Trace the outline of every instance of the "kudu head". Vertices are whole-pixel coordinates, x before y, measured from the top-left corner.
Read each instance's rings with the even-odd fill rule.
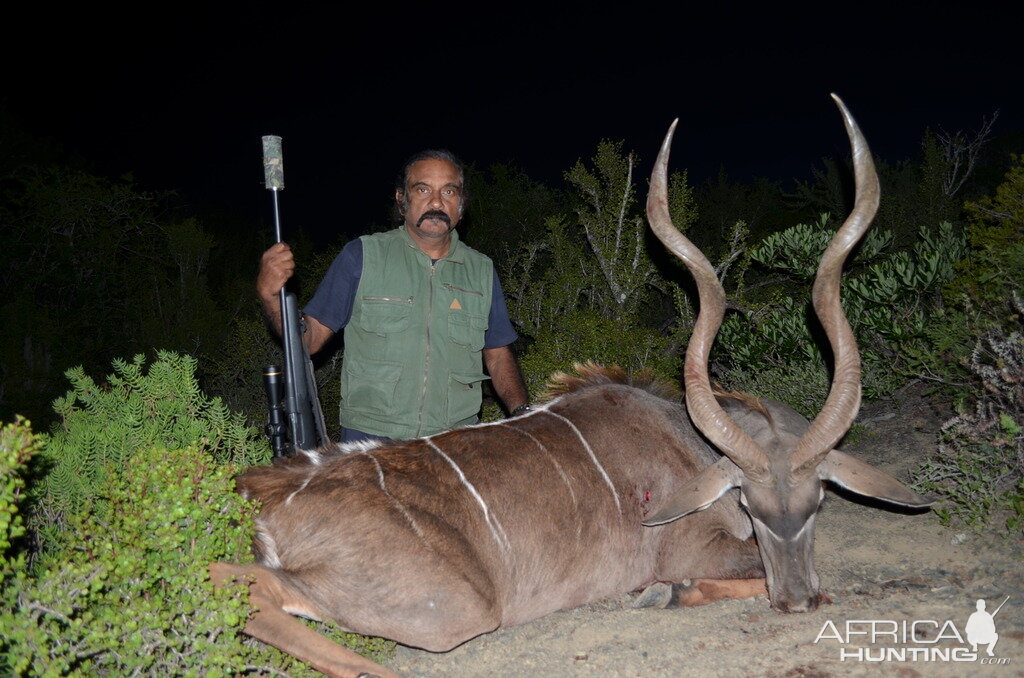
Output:
[[[788,612],[815,610],[819,602],[819,581],[813,565],[814,520],[824,494],[823,481],[830,481],[852,492],[904,507],[924,508],[931,504],[887,474],[833,449],[854,421],[860,405],[860,360],[855,338],[840,304],[840,281],[843,264],[874,218],[879,202],[879,184],[867,143],[843,102],[833,95],[842,113],[853,150],[856,190],[855,207],[827,248],[820,263],[812,294],[814,308],[830,341],[835,362],[833,382],[825,406],[810,425],[788,408],[769,406],[765,418],[742,407],[722,406],[712,391],[707,367],[710,350],[723,318],[726,306],[724,290],[707,258],[672,225],[667,206],[667,164],[675,122],[666,135],[653,172],[647,206],[650,225],[663,244],[684,262],[697,282],[700,310],[686,354],[684,377],[687,408],[693,423],[725,456],[676,492],[644,525],[662,524],[706,508],[732,488],[739,488],[740,501],[751,518],[764,565],[772,608]],[[747,417],[761,417],[759,421],[741,425]]]

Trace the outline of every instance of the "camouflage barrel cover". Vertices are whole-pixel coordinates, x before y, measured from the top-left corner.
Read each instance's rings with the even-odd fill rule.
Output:
[[[274,135],[262,136],[263,157],[266,189],[277,191],[284,189],[282,137]]]

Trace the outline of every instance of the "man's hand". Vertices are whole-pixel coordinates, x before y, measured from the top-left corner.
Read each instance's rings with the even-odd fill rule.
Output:
[[[294,256],[289,246],[285,243],[276,243],[263,253],[261,259],[259,272],[256,283],[257,293],[265,315],[279,337],[282,333],[282,321],[279,292],[294,272],[295,268]]]
[[[295,271],[294,255],[287,243],[277,243],[264,252],[261,259],[260,268],[256,284],[257,292],[265,313],[272,326],[279,336],[283,333],[279,292]],[[302,339],[311,355],[315,353],[333,336],[333,331],[311,316],[305,316],[306,332]]]
[[[294,256],[289,245],[285,243],[276,243],[263,253],[256,285],[258,295],[265,308],[270,301],[276,302],[280,290],[293,275],[295,268]]]

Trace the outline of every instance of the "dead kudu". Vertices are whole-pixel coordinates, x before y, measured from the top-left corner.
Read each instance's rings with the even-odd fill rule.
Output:
[[[774,609],[792,612],[815,609],[821,596],[813,562],[814,522],[826,482],[906,508],[930,504],[892,477],[833,449],[855,418],[860,402],[859,350],[839,303],[840,272],[845,258],[869,226],[878,206],[878,184],[866,141],[838,98],[853,148],[857,190],[855,207],[823,256],[813,290],[814,305],[835,355],[834,381],[823,411],[810,423],[781,402],[714,395],[707,374],[708,354],[725,312],[725,294],[708,260],[672,225],[668,215],[666,177],[671,128],[655,165],[647,208],[651,226],[666,247],[682,259],[698,282],[701,308],[685,361],[685,407],[654,384],[633,384],[621,371],[584,365],[579,378],[561,377],[562,395],[527,415],[410,441],[344,446],[303,453],[279,465],[250,470],[239,479],[240,492],[261,502],[255,549],[259,565],[213,564],[214,580],[250,579],[254,612],[245,631],[332,676],[395,675],[305,627],[291,615],[333,620],[347,629],[434,651],[446,651],[477,635],[658,582],[688,583],[672,588],[678,603],[694,604],[767,592]]]

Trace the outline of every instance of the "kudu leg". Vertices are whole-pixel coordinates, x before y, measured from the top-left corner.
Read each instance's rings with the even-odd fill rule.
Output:
[[[634,608],[661,608],[688,607],[704,605],[725,599],[740,599],[767,594],[766,581],[763,577],[758,579],[701,579],[687,580],[681,583],[657,582],[645,588],[633,602]]]
[[[659,567],[656,575],[659,581],[646,589],[637,600],[637,607],[672,607],[705,605],[719,600],[753,597],[767,594],[763,564],[754,538],[740,540],[725,529],[714,529],[706,533],[703,539],[680,533],[684,538],[668,540],[659,560]]]
[[[217,586],[234,579],[242,582],[253,579],[250,589],[250,603],[255,610],[244,628],[247,634],[279,649],[333,678],[399,678],[398,674],[330,640],[305,625],[286,610],[316,616],[321,616],[306,600],[289,590],[271,570],[258,566],[242,566],[225,563],[215,563],[210,566],[211,578]]]
[[[668,606],[673,607],[687,607],[705,605],[722,599],[739,599],[767,595],[766,579],[762,578],[756,579],[726,579],[722,580],[706,579],[694,579],[689,584],[683,583],[672,585],[672,599]]]

